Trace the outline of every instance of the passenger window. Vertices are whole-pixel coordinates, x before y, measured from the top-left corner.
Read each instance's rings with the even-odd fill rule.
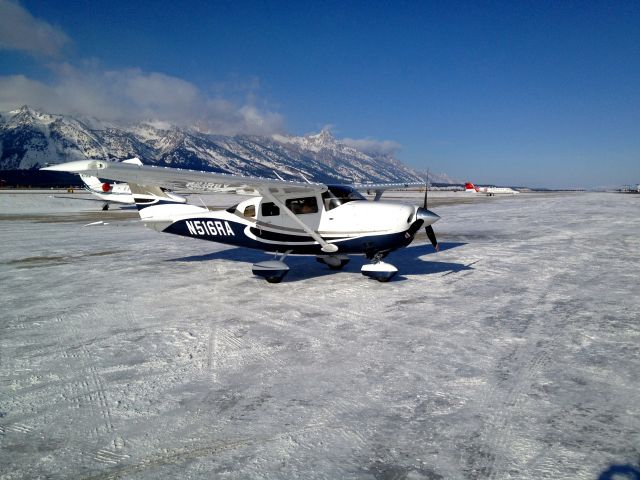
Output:
[[[246,217],[254,217],[255,219],[256,214],[256,210],[254,205],[248,205],[244,210],[244,211],[243,215]]]
[[[316,197],[306,197],[304,198],[290,199],[285,202],[286,206],[295,214],[309,214],[318,212],[318,207]]]
[[[261,203],[261,212],[263,217],[272,216],[278,216],[280,215],[280,211],[278,206],[271,202]]]

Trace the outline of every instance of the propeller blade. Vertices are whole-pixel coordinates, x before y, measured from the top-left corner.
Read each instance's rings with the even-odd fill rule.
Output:
[[[429,169],[427,169],[427,171],[425,183],[425,194],[424,198],[423,207],[424,209],[428,209],[428,197],[429,177]]]
[[[434,247],[436,251],[439,251],[439,245],[436,238],[435,233],[431,225],[428,225],[425,229],[427,236]]]
[[[423,208],[427,209],[428,207],[428,183],[426,183],[425,186],[425,192],[423,204]]]

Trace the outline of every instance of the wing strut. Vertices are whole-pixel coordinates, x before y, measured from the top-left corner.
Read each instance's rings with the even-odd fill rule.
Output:
[[[327,242],[315,231],[310,228],[296,215],[278,198],[269,191],[265,191],[265,196],[276,205],[292,219],[309,235],[322,246],[322,251],[328,253],[333,253],[338,251],[338,247],[334,244],[331,244]]]

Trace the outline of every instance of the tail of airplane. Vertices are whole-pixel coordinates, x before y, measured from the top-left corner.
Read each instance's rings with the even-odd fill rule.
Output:
[[[107,194],[111,192],[114,193],[125,194],[129,193],[125,184],[102,182],[98,177],[81,174],[78,174],[89,190],[95,193],[99,193]],[[143,164],[139,158],[131,158],[123,161],[122,163],[128,163],[142,166]],[[132,203],[130,202],[122,202],[125,203]]]
[[[479,192],[479,190],[473,183],[467,182],[465,185],[465,191],[468,192]]]
[[[111,184],[105,182],[101,182],[97,177],[84,175],[85,174],[80,174],[79,176],[88,189],[95,192],[108,193],[112,188]]]

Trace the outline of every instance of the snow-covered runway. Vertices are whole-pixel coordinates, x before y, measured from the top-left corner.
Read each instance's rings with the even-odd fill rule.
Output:
[[[102,218],[92,205],[75,206],[49,195],[0,195],[0,478],[217,478],[500,479],[504,478],[593,479],[613,464],[637,465],[640,460],[640,196],[608,194],[528,195],[433,208],[443,218],[433,227],[446,248],[436,255],[423,237],[416,245],[388,256],[400,274],[388,285],[365,279],[359,272],[364,259],[354,258],[343,272],[333,272],[310,257],[287,258],[291,271],[282,284],[271,285],[251,275],[251,263],[268,258],[265,254],[148,231],[127,213],[109,212],[108,225],[82,226]]]

